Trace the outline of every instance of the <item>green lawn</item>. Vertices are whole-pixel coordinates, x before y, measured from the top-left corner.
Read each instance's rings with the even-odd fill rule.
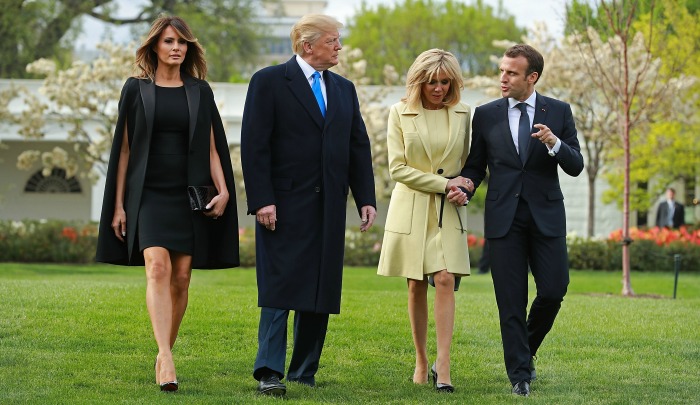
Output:
[[[673,275],[669,273],[633,273],[631,283],[641,298],[621,298],[619,273],[573,271],[570,289],[556,325],[539,352],[538,377],[530,399],[512,397],[504,369],[495,302],[489,276],[474,276],[463,281],[457,296],[457,316],[452,357],[452,379],[457,391],[453,396],[436,394],[428,387],[411,384],[413,353],[406,307],[405,280],[375,276],[374,268],[347,268],[345,275],[342,315],[332,317],[315,389],[289,384],[287,398],[295,403],[445,403],[486,404],[520,403],[563,404],[700,404],[700,275],[681,274],[677,299],[673,301]],[[196,404],[251,403],[276,401],[255,395],[256,384],[251,375],[255,355],[258,314],[253,270],[195,271],[191,288],[190,305],[174,352],[181,389],[175,394],[161,394],[154,382],[153,361],[156,351],[145,306],[143,269],[95,265],[85,266],[38,265],[0,263],[0,404],[32,403],[43,404],[169,403]],[[429,352],[434,359],[434,335],[431,331]]]

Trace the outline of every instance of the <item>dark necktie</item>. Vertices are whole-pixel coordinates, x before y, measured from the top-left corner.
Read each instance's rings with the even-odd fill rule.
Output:
[[[524,164],[527,156],[527,150],[529,141],[531,137],[531,128],[530,123],[529,116],[527,112],[527,103],[519,103],[515,106],[518,107],[521,112],[518,129],[518,145],[519,155],[522,163]]]
[[[326,109],[325,103],[322,92],[320,84],[320,75],[318,71],[315,71],[312,76],[313,79],[312,84],[312,90],[320,109],[322,115],[325,117]]]

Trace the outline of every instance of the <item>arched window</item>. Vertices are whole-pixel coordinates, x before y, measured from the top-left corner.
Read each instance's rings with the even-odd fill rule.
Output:
[[[49,193],[81,193],[82,191],[80,184],[74,176],[69,179],[66,179],[66,173],[64,169],[58,168],[53,168],[50,176],[46,177],[42,174],[42,170],[40,170],[30,177],[25,186],[24,192]]]

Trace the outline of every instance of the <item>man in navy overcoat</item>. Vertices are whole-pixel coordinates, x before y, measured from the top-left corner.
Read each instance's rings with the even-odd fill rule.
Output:
[[[279,381],[284,377],[288,310],[294,310],[294,345],[286,380],[313,386],[326,333],[329,314],[338,314],[340,309],[347,197],[351,190],[362,221],[361,231],[369,229],[376,215],[376,207],[370,145],[353,83],[327,69],[338,63],[338,53],[342,48],[338,31],[342,25],[330,16],[309,14],[296,23],[290,35],[295,56],[285,63],[260,70],[251,79],[244,109],[241,137],[241,155],[249,214],[256,214],[256,263],[259,305],[261,309],[258,340],[259,345],[253,375],[259,382],[258,392],[271,395],[284,395],[287,387]]]

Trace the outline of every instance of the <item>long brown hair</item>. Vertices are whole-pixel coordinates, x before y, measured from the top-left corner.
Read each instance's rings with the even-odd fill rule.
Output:
[[[148,78],[155,81],[155,73],[158,63],[157,55],[154,49],[161,34],[169,25],[175,30],[177,34],[188,42],[187,51],[180,70],[194,77],[202,80],[206,78],[207,70],[207,65],[204,56],[204,50],[196,38],[187,24],[182,18],[174,16],[159,16],[152,24],[150,30],[145,39],[137,50],[134,65],[135,75],[140,78]]]

